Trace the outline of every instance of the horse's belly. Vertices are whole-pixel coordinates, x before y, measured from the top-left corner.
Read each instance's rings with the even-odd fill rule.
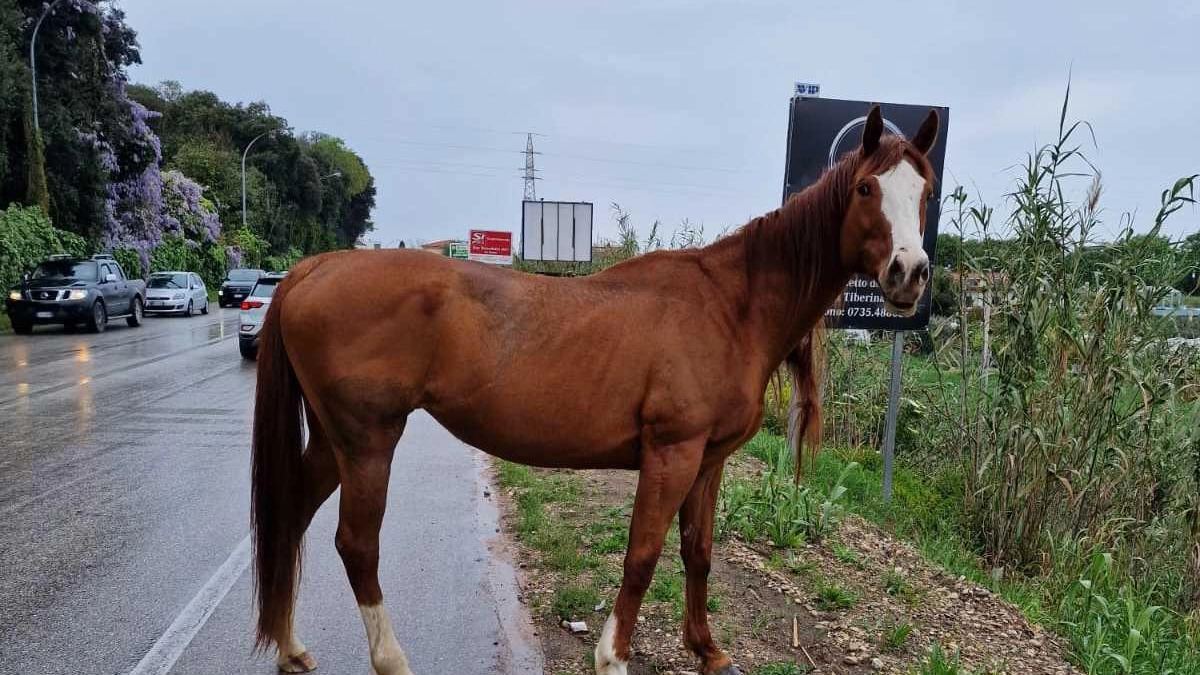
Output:
[[[494,456],[517,463],[552,468],[609,469],[636,469],[639,465],[639,430],[633,425],[607,423],[600,417],[583,418],[555,417],[549,419],[519,416],[491,415],[484,412],[445,410],[431,408],[427,411],[451,433],[464,442]]]

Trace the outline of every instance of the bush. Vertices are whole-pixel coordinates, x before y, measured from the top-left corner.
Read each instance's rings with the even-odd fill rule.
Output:
[[[87,243],[80,237],[72,233],[56,229],[39,207],[20,207],[15,204],[0,212],[0,286],[6,289],[18,281],[22,273],[29,270],[48,256],[54,254],[86,255],[88,251]]]
[[[142,261],[142,256],[138,251],[128,248],[119,248],[111,252],[128,277],[134,279],[140,278],[144,280],[147,276],[147,271]]]
[[[304,253],[296,248],[291,248],[284,254],[267,256],[264,260],[265,268],[271,272],[283,272],[288,270],[297,262],[304,257]]]
[[[200,275],[208,288],[215,288],[221,285],[229,269],[228,254],[225,246],[217,243],[196,244],[196,242],[178,237],[167,237],[151,254],[150,268],[151,272],[176,270],[194,272]]]

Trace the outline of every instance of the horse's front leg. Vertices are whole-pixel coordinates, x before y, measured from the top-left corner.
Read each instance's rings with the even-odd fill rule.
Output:
[[[715,645],[709,628],[707,608],[709,575],[711,559],[714,513],[723,470],[723,462],[716,462],[702,468],[679,513],[681,540],[681,555],[686,571],[686,611],[684,619],[684,642],[700,658],[705,675],[741,675],[728,656]]]
[[[606,623],[595,652],[596,675],[627,675],[631,636],[644,595],[650,585],[672,517],[682,504],[696,478],[705,446],[704,440],[663,446],[644,443],[642,461],[630,529],[629,546],[625,559],[622,583],[613,611]]]

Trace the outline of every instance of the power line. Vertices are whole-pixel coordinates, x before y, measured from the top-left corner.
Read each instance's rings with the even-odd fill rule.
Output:
[[[747,173],[748,169],[725,167],[693,166],[611,158],[593,157],[563,153],[540,152],[536,154],[570,159],[606,163],[624,164],[648,167],[667,168],[681,170],[732,173]],[[373,137],[365,140],[371,140],[424,147],[434,147],[511,154],[517,153],[524,154],[525,151],[474,145],[442,143],[380,137]]]
[[[689,153],[696,152],[712,152],[712,149],[698,146],[680,146],[672,145],[639,143],[561,133],[545,133],[509,130],[459,125],[434,124],[404,121],[369,119],[359,121],[381,122],[394,126],[400,126],[436,129],[450,131],[463,131],[483,134],[506,135],[526,135],[530,133],[538,137],[553,139],[565,139],[588,143],[605,144],[652,150]]]
[[[655,185],[661,185],[656,183],[634,184],[619,184],[569,176],[560,176],[556,178],[566,184],[600,187],[606,187],[643,192],[649,192],[682,196],[702,196],[716,198],[727,198],[734,193],[728,192],[710,192],[694,190],[649,187]],[[388,165],[385,169],[417,173],[448,175],[453,176],[476,177],[502,179],[506,181],[512,181],[522,177],[515,171],[509,174],[497,173],[487,173],[453,170],[445,170],[415,166],[408,166]]]
[[[436,161],[402,160],[401,162],[389,161],[372,161],[372,167],[389,168],[419,172],[428,169],[430,173],[454,174],[460,168],[483,169],[502,173],[483,174],[472,172],[460,172],[466,175],[485,175],[497,177],[519,177],[522,169],[502,166]],[[573,180],[585,180],[594,185],[617,187],[648,186],[680,190],[688,190],[703,194],[721,194],[732,195],[736,193],[724,186],[667,182],[615,176],[599,175],[575,176],[556,176]],[[536,180],[546,180],[539,175]],[[541,168],[535,171],[542,172]]]

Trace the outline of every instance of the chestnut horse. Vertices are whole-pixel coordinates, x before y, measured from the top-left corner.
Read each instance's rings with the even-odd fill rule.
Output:
[[[502,459],[544,467],[639,470],[622,584],[594,653],[598,675],[626,674],[636,618],[673,518],[678,513],[686,586],[683,641],[700,658],[705,675],[734,675],[739,671],[711,637],[706,608],[715,503],[726,458],[759,430],[768,380],[785,361],[798,382],[796,451],[820,441],[814,329],[855,272],[877,278],[891,308],[901,314],[912,314],[929,278],[929,262],[922,246],[924,215],[934,176],[926,156],[939,130],[935,111],[911,140],[884,135],[880,110],[873,107],[866,122],[861,145],[785,205],[704,248],[646,254],[584,278],[549,278],[408,250],[335,252],[303,260],[278,287],[261,333],[253,437],[252,495],[259,647],[276,644],[280,670],[302,673],[316,664],[291,629],[302,536],[319,506],[341,485],[336,543],[364,621],[373,669],[379,675],[410,675],[407,659],[393,632],[378,580],[378,536],[384,514],[391,459],[411,411],[423,408],[461,441]],[[306,419],[310,435],[303,453],[302,428]]]

